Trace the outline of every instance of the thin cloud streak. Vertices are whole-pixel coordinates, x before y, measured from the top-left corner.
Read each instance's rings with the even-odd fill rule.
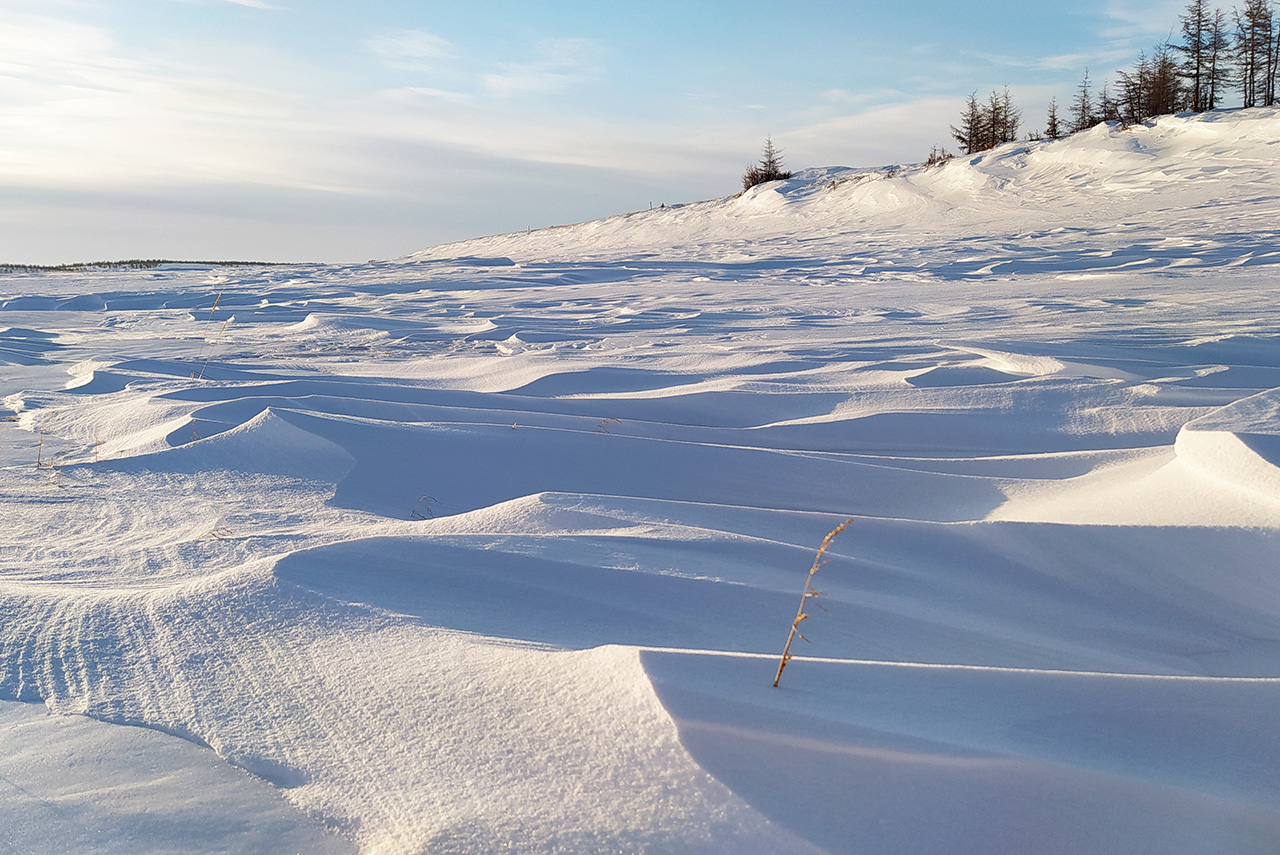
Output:
[[[2,28],[6,78],[0,82],[0,95],[7,104],[24,106],[3,118],[5,159],[0,162],[0,179],[10,185],[90,188],[217,184],[283,187],[360,195],[394,193],[401,184],[399,177],[364,161],[366,150],[379,139],[471,151],[512,161],[613,169],[628,163],[646,169],[683,160],[675,143],[651,147],[635,143],[634,131],[578,119],[548,124],[539,114],[522,117],[474,105],[470,95],[426,87],[395,90],[362,101],[331,101],[305,93],[234,82],[189,69],[181,71],[120,56],[106,31],[44,19]],[[590,75],[595,48],[586,43],[562,42],[542,47],[545,58],[518,73],[534,76],[509,88],[544,91]],[[414,38],[389,42],[401,56],[445,49],[434,39]],[[83,146],[86,137],[95,141],[91,150]]]
[[[947,122],[953,113],[958,113],[957,103],[952,98],[926,98],[911,102],[874,107],[852,114],[842,115],[819,121],[774,135],[774,139],[787,147],[789,167],[838,165],[866,167],[923,161],[932,145],[947,140]]]
[[[393,67],[415,70],[431,68],[442,62],[455,58],[458,52],[453,44],[439,36],[421,29],[405,29],[383,32],[364,41],[364,45]]]
[[[18,18],[0,14],[0,102],[8,106],[0,120],[0,181],[12,186],[97,188],[224,183],[354,191],[356,187],[342,187],[336,165],[342,158],[343,136],[320,102],[301,93],[224,79],[209,70],[175,70],[159,62],[123,57],[109,32],[38,15]]]
[[[482,78],[486,89],[499,96],[507,98],[526,95],[553,93],[595,78],[601,73],[600,62],[601,48],[595,41],[586,39],[555,39],[541,41],[537,47],[537,58],[527,63],[503,63],[497,72],[487,74]]]
[[[1113,23],[1102,29],[1100,35],[1105,38],[1143,47],[1146,40],[1153,38],[1161,42],[1172,32],[1176,35],[1179,17],[1185,12],[1186,0],[1108,0],[1105,9],[1105,15]]]
[[[1137,54],[1123,39],[1083,52],[1017,56],[940,51],[926,38],[909,50],[930,60],[882,69],[864,85],[838,74],[778,79],[762,90],[718,69],[674,72],[650,65],[630,69],[624,43],[591,38],[530,38],[528,29],[509,37],[421,27],[351,28],[336,39],[336,52],[308,60],[292,41],[256,37],[273,17],[237,14],[220,0],[206,0],[202,15],[221,14],[241,35],[161,32],[147,38],[74,19],[77,3],[19,1],[0,10],[0,197],[22,198],[29,212],[44,192],[46,213],[82,198],[107,211],[110,196],[162,199],[174,222],[185,199],[194,218],[208,198],[218,198],[219,217],[238,203],[245,221],[267,208],[281,234],[301,234],[300,220],[321,209],[331,218],[321,250],[330,252],[338,222],[364,229],[343,213],[381,205],[404,214],[403,230],[408,252],[441,235],[454,239],[463,208],[482,234],[485,208],[494,224],[508,221],[511,188],[524,187],[519,226],[544,224],[565,198],[579,200],[581,219],[654,201],[688,201],[730,194],[767,133],[787,152],[789,166],[873,166],[922,160],[933,144],[946,143],[967,94],[1011,82],[1023,115],[1041,117],[1053,93],[1064,110],[1086,65],[1098,86]],[[1142,18],[1177,20],[1135,0],[1109,0],[1110,17],[1094,16],[1100,28]],[[639,91],[630,77],[644,76],[658,87]],[[0,248],[17,238],[0,234]],[[291,202],[264,206],[269,197]]]

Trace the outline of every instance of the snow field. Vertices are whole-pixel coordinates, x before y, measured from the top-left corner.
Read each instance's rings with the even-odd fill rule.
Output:
[[[397,261],[354,266],[8,274],[0,280],[0,736],[8,810],[0,831],[40,852],[206,851],[828,853],[1269,853],[1280,836],[1275,710],[1280,690],[1280,485],[1275,142],[1280,113],[1262,110],[1164,119],[1127,131],[1102,128],[1060,142],[1004,148],[934,169],[812,171],[734,198],[432,249]],[[768,686],[814,549],[844,517],[855,519],[830,549],[803,648],[776,690]]]

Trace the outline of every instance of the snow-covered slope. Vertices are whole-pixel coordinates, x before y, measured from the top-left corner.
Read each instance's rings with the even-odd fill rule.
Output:
[[[1108,124],[1056,141],[1010,144],[970,157],[957,157],[938,166],[804,170],[791,180],[767,183],[723,200],[639,212],[575,226],[498,236],[435,248],[410,256],[414,260],[506,257],[523,262],[569,256],[582,260],[656,256],[746,265],[767,250],[773,261],[794,260],[798,267],[852,265],[862,275],[923,268],[942,278],[974,276],[1247,264],[1276,261],[1277,205],[1275,173],[1280,152],[1274,108],[1159,118],[1127,130]]]
[[[998,150],[933,168],[815,170],[726,199],[439,247],[397,261],[355,266],[9,274],[0,278],[0,740],[0,832],[17,852],[157,852],[1188,853],[1271,854],[1280,835],[1280,446],[1279,112],[1252,110],[1183,117]],[[815,548],[846,517],[816,581],[804,645],[775,690],[770,684]]]

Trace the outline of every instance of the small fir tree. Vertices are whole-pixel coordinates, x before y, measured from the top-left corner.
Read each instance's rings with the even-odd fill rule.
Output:
[[[984,143],[983,128],[986,123],[984,117],[984,108],[977,99],[976,92],[970,95],[961,118],[960,126],[949,126],[953,137],[959,144],[962,154],[971,154],[986,149]]]
[[[783,169],[782,158],[782,152],[774,147],[771,136],[767,136],[760,161],[748,168],[742,177],[744,191],[756,185],[770,181],[787,179],[791,177],[793,173]]]
[[[1108,85],[1104,85],[1097,97],[1097,113],[1095,124],[1106,122],[1120,122],[1122,118],[1118,103],[1114,97],[1110,94]]]
[[[977,101],[976,92],[968,98],[959,127],[950,126],[951,133],[960,145],[962,153],[971,154],[987,150],[1003,143],[1016,141],[1022,111],[1014,106],[1009,88],[1005,87],[1002,92],[992,91],[985,103]]]
[[[1230,76],[1229,52],[1231,44],[1225,11],[1217,8],[1210,19],[1207,40],[1206,99],[1205,110],[1216,109],[1221,93],[1228,87]]]
[[[1072,132],[1078,132],[1093,127],[1098,121],[1094,112],[1089,72],[1087,68],[1072,105]]]
[[[1209,57],[1211,50],[1211,30],[1212,14],[1205,0],[1191,0],[1180,19],[1183,41],[1172,46],[1183,56],[1179,71],[1186,84],[1190,109],[1199,112],[1209,109],[1208,82]]]
[[[1060,139],[1063,135],[1059,117],[1058,115],[1056,97],[1050,100],[1047,117],[1045,134],[1045,138],[1052,140]]]

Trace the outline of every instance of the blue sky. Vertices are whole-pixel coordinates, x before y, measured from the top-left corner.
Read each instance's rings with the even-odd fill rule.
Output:
[[[441,242],[732,194],[767,133],[784,150],[787,166],[875,165],[922,160],[933,144],[949,144],[948,131],[968,95],[1009,84],[1024,113],[1024,130],[1040,128],[1051,96],[1065,106],[1086,66],[1100,82],[1170,35],[1184,2],[1114,0],[1045,6],[1026,2],[699,2],[412,2],[392,0],[0,0],[0,262],[50,263],[128,257],[349,261],[393,257]]]

